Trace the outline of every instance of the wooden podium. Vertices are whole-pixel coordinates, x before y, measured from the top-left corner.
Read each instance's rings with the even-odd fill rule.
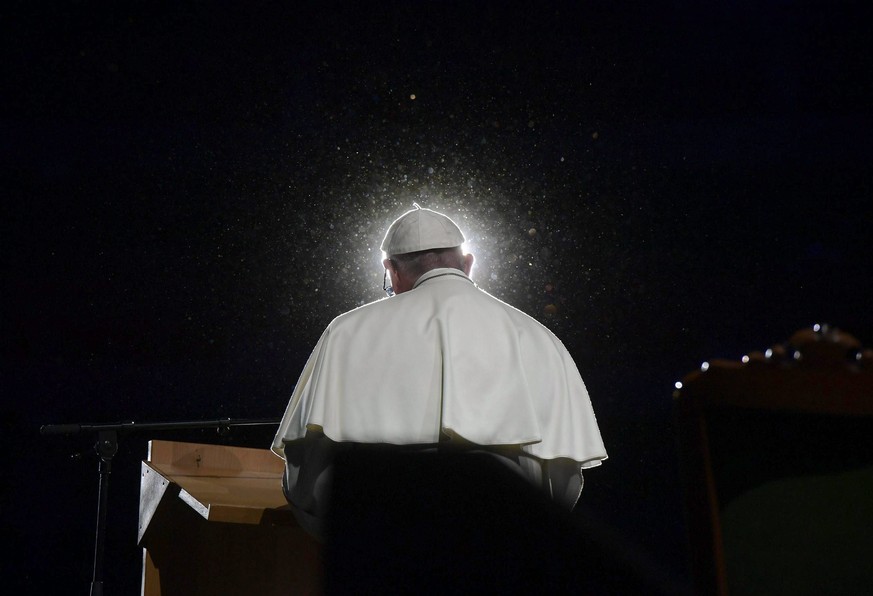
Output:
[[[143,550],[142,596],[272,594],[321,594],[321,545],[299,527],[289,509],[281,488],[284,463],[268,450],[154,440],[149,443],[148,459],[142,463],[138,541]]]

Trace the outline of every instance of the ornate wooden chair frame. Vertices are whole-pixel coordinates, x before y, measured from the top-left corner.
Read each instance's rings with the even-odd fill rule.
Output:
[[[700,369],[685,376],[674,393],[678,440],[685,492],[691,552],[691,564],[695,593],[726,595],[728,591],[718,493],[714,474],[707,416],[719,408],[732,407],[785,412],[828,414],[855,417],[873,417],[873,350],[864,350],[858,340],[849,334],[822,324],[796,332],[785,344],[776,345],[764,352],[752,352],[739,361],[717,360],[703,363]]]

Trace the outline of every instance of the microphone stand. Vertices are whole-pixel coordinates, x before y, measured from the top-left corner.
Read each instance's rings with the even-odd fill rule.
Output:
[[[280,419],[235,419],[225,418],[212,420],[181,422],[147,423],[126,422],[117,424],[75,424],[43,425],[40,429],[40,435],[73,435],[85,433],[97,433],[95,448],[100,460],[98,469],[99,479],[97,517],[93,573],[90,596],[103,596],[103,563],[105,555],[105,535],[107,515],[108,491],[112,459],[117,452],[119,435],[142,431],[186,430],[214,428],[221,434],[225,434],[234,426],[279,425]]]

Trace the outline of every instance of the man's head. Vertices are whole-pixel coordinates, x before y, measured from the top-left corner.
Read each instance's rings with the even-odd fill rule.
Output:
[[[407,212],[394,221],[389,228],[381,245],[382,252],[387,256],[383,261],[384,268],[391,274],[393,290],[397,294],[410,290],[422,274],[433,269],[442,267],[458,269],[470,276],[474,259],[472,254],[463,255],[461,246],[465,240],[463,234],[456,224],[447,216],[428,209],[423,209],[414,203],[415,208]]]

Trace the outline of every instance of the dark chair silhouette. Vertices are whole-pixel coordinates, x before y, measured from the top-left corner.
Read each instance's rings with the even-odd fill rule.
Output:
[[[566,511],[545,498],[540,491],[491,456],[481,453],[410,453],[378,446],[362,446],[336,454],[331,512],[327,519],[324,558],[326,595],[356,594],[504,594],[662,595],[672,593],[664,575],[647,560],[639,560],[615,533],[592,517]]]
[[[863,350],[858,340],[845,332],[819,325],[795,333],[786,343],[743,357],[742,361],[716,360],[687,375],[673,395],[690,534],[691,564],[696,594],[763,594],[873,594],[873,350]]]

